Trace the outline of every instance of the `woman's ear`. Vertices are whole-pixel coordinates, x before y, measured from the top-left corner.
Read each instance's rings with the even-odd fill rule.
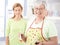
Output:
[[[48,12],[45,8],[45,11],[43,12],[46,17],[48,14]]]
[[[48,16],[48,10],[45,11],[46,15],[44,16]]]

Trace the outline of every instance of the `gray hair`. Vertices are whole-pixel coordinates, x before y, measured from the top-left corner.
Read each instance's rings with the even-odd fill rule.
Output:
[[[43,4],[45,7],[45,9],[47,5],[46,1],[38,0],[34,1],[33,4],[32,8],[33,8],[37,5]]]

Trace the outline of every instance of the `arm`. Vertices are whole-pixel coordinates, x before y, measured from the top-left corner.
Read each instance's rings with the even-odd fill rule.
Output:
[[[6,45],[9,45],[9,37],[10,27],[10,23],[8,19],[8,22],[6,24],[6,29],[5,33],[6,41]]]
[[[46,42],[47,41],[43,42],[43,45],[58,45],[57,33],[57,31],[56,27],[54,23],[50,22],[49,27],[48,25],[49,33],[49,40]]]
[[[58,45],[58,42],[57,35],[58,37],[56,28],[54,24],[50,22],[48,27],[49,31],[48,30],[49,34],[48,32],[49,36],[49,40],[47,41],[40,42],[40,44],[38,45]]]
[[[46,41],[41,43],[44,45],[58,45],[58,40],[56,35],[55,37],[51,37],[49,41],[48,39],[47,43]]]
[[[9,45],[9,37],[6,37],[6,45]]]

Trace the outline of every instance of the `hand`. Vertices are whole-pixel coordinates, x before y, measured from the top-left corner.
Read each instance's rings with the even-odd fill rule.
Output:
[[[19,32],[18,36],[20,41],[22,41],[21,34]]]
[[[21,33],[21,37],[24,42],[26,42],[26,38],[23,33],[22,35]]]
[[[42,45],[42,42],[36,42],[35,45]]]

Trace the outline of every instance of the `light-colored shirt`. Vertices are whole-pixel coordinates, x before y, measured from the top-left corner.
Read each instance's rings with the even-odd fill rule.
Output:
[[[22,19],[18,21],[14,21],[13,19],[9,19],[6,26],[6,37],[9,36],[9,45],[24,45],[24,42],[20,42],[19,39],[19,35],[18,37],[19,33],[20,33],[24,34],[26,29],[26,24],[27,24],[25,19]]]

